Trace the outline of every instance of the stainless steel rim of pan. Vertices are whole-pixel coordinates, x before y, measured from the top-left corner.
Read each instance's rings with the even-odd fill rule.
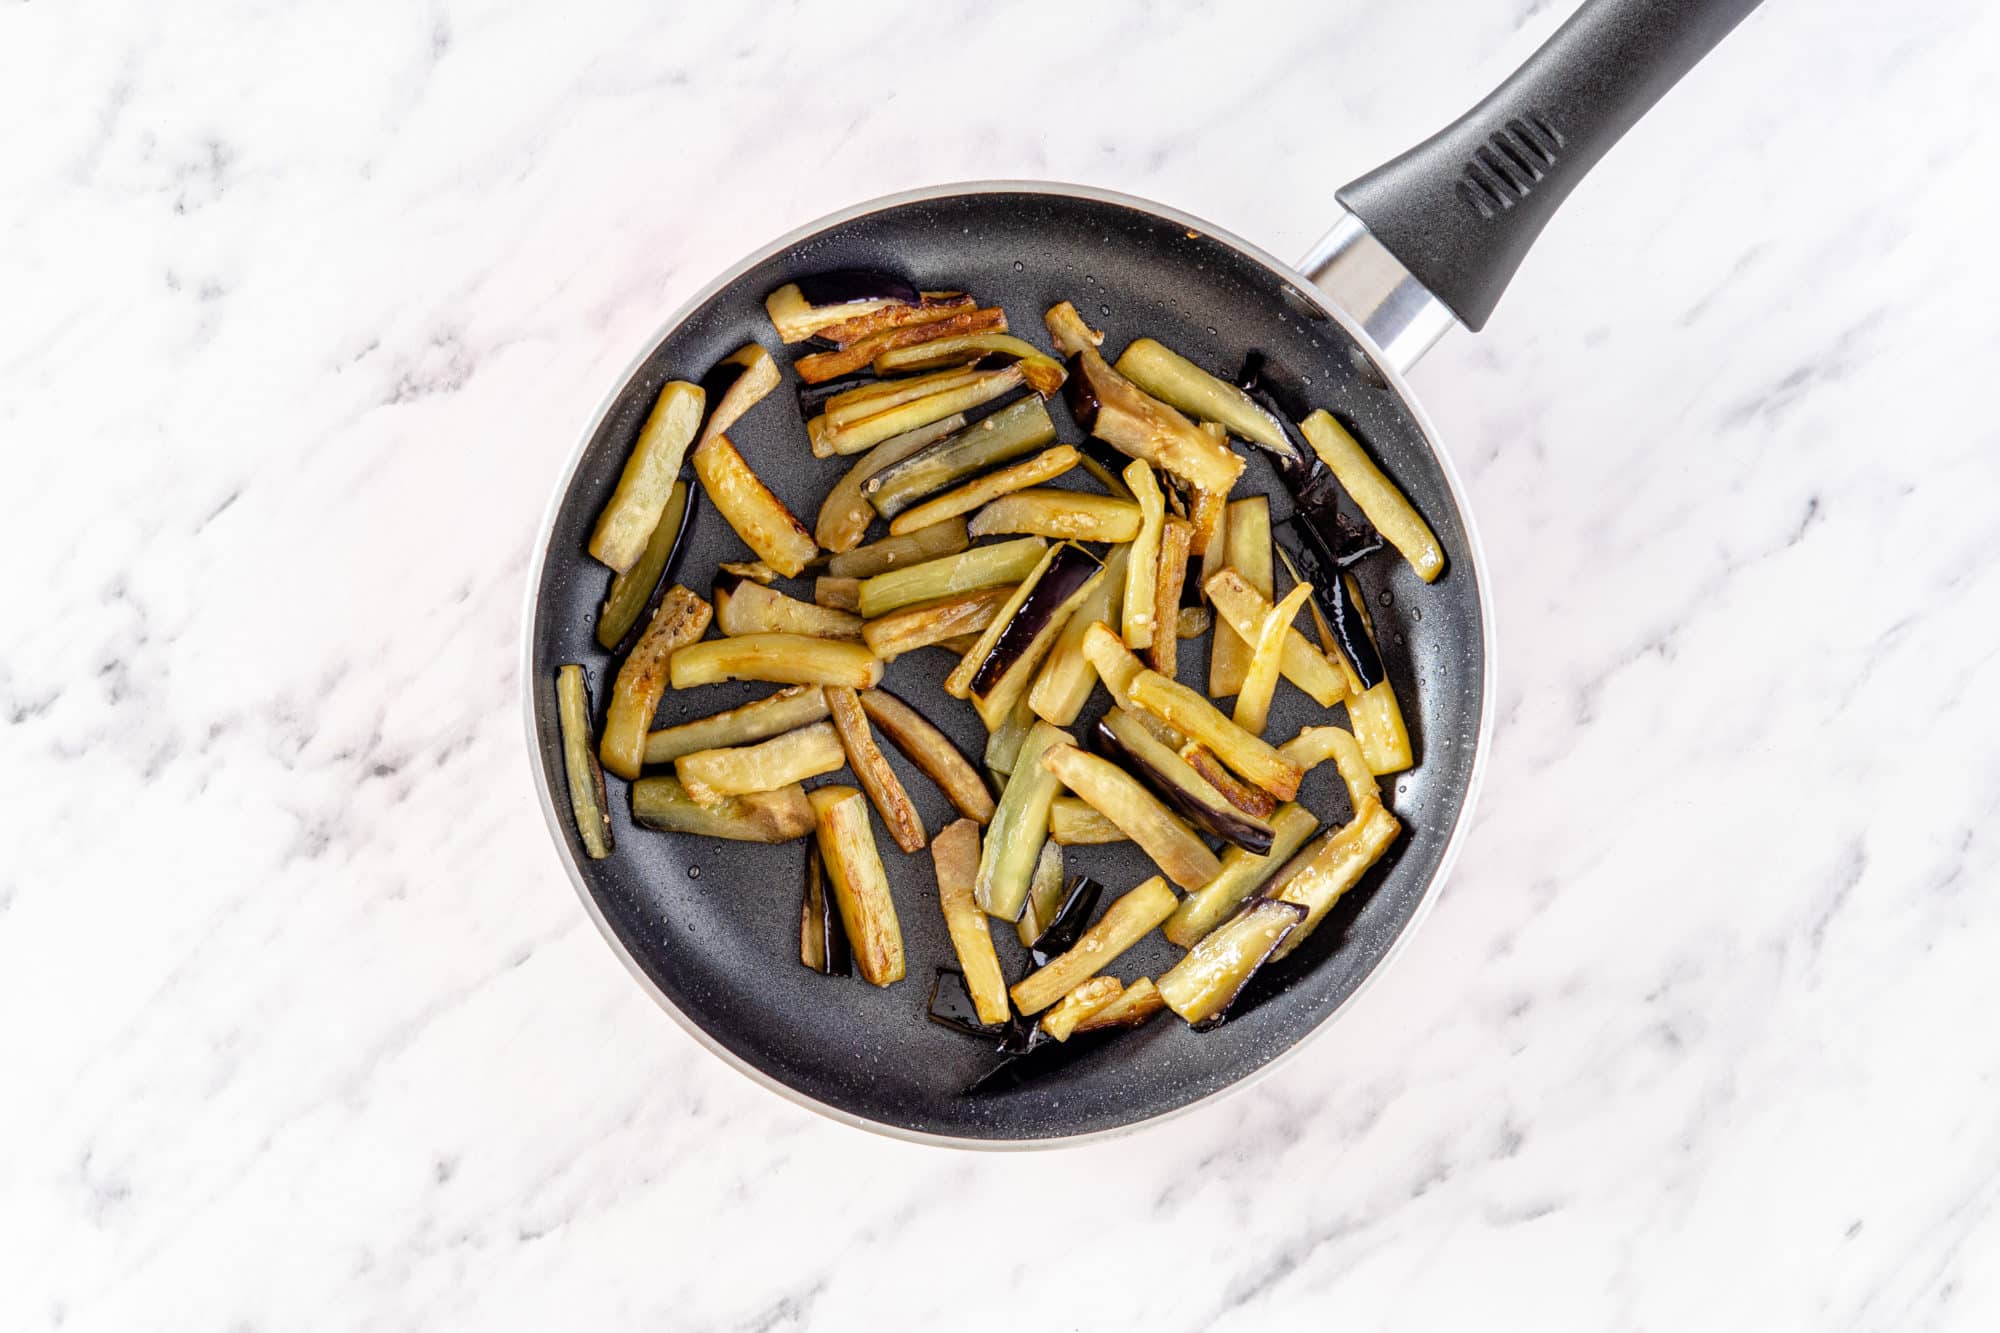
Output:
[[[1300,1049],[1350,1009],[1404,951],[1427,916],[1462,850],[1485,776],[1496,692],[1497,660],[1491,572],[1464,484],[1424,410],[1402,375],[1355,320],[1298,272],[1253,244],[1201,218],[1137,197],[1087,186],[1037,181],[976,181],[886,195],[822,216],[758,248],[695,293],[661,325],[616,379],[578,437],[547,504],[532,552],[522,616],[520,667],[528,767],[546,826],[583,908],[632,978],[699,1044],[750,1079],[787,1100],[849,1126],[909,1142],[995,1151],[1064,1147],[1109,1140],[1192,1113],[1250,1085],[1296,1057]],[[549,545],[560,512],[591,441],[619,395],[648,358],[690,314],[757,265],[816,234],[889,207],[985,193],[1022,193],[1079,198],[1138,210],[1202,232],[1261,265],[1340,326],[1369,355],[1378,374],[1402,402],[1434,456],[1459,513],[1467,553],[1477,573],[1483,661],[1479,718],[1469,774],[1458,816],[1420,901],[1400,932],[1355,989],[1292,1046],[1224,1086],[1170,1110],[1113,1127],[1068,1135],[1015,1139],[949,1135],[885,1123],[817,1100],[748,1062],[715,1038],[656,985],[610,924],[568,846],[557,791],[540,759],[534,687],[536,611]]]

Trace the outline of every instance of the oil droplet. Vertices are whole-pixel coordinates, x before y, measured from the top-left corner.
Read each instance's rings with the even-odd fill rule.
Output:
[[[1218,331],[1214,326],[1208,326],[1205,331],[1212,336],[1216,335]]]
[[[1379,601],[1381,605],[1388,606],[1393,604],[1393,596],[1392,591],[1385,590],[1380,593]]]
[[[1086,274],[1085,277],[1086,284],[1095,284],[1095,280],[1094,275]]]
[[[1423,614],[1420,608],[1412,608],[1411,617],[1413,622],[1422,622]]]
[[[701,871],[699,865],[692,865],[688,867],[687,874],[690,879],[699,879]]]
[[[1014,271],[1019,272],[1024,271],[1025,266],[1023,261],[1016,260],[1013,265]]]
[[[1101,315],[1109,316],[1111,312],[1111,308],[1106,304],[1100,304],[1099,309]]]

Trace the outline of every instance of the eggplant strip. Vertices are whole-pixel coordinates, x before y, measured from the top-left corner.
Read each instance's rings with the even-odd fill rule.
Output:
[[[998,779],[1003,780],[1013,772],[1020,750],[1029,731],[1035,724],[1036,720],[1024,698],[999,726],[990,730],[983,756],[986,765]]]
[[[768,587],[777,581],[778,573],[760,559],[751,561],[723,561],[718,563],[718,569],[720,573]]]
[[[1238,809],[1259,819],[1267,820],[1278,804],[1277,799],[1261,788],[1245,782],[1232,773],[1206,748],[1196,743],[1184,741],[1176,751],[1182,759]],[[1131,714],[1136,720],[1163,725],[1146,713]]]
[[[1235,571],[1267,604],[1274,596],[1272,549],[1268,501],[1263,495],[1230,502],[1224,522],[1225,558],[1222,565]],[[1211,650],[1208,692],[1213,699],[1233,696],[1239,691],[1250,662],[1250,648],[1244,637],[1218,607],[1214,641]],[[1218,570],[1210,571],[1204,563],[1203,591],[1213,602],[1213,594],[1208,591]],[[1329,704],[1345,693],[1344,689],[1321,703]]]
[[[1134,458],[1149,462],[1201,488],[1229,492],[1244,468],[1244,460],[1225,446],[1220,446],[1178,411],[1143,392],[1107,364],[1100,353],[1086,343],[1070,354],[1071,366],[1064,392],[1079,426]],[[1069,319],[1075,319],[1074,308],[1066,301],[1047,315],[1051,335],[1061,344],[1066,336],[1057,330],[1065,321],[1059,313],[1067,306]]]
[[[638,561],[627,570],[614,575],[600,613],[596,634],[599,645],[620,658],[628,653],[636,630],[657,608],[657,599],[665,593],[667,575],[676,561],[693,518],[692,492],[684,480],[675,480],[663,513]]]
[[[1180,517],[1165,520],[1161,532],[1156,574],[1152,643],[1150,653],[1153,668],[1169,678],[1176,675],[1180,604],[1193,535],[1192,524]]]
[[[1053,922],[1065,899],[1066,883],[1061,846],[1052,836],[1041,848],[1022,913],[1017,925],[1017,938],[1024,948],[1032,947]]]
[[[1129,692],[1135,705],[1146,710],[1207,748],[1239,775],[1286,801],[1295,795],[1303,772],[1260,738],[1244,731],[1195,691],[1150,671],[1141,671],[1133,681]]]
[[[891,534],[899,534],[978,509],[1002,497],[1059,477],[1077,465],[1080,457],[1075,449],[1066,445],[1059,445],[1017,463],[999,469],[958,488],[936,496],[901,513],[889,524]]]
[[[863,622],[859,615],[800,601],[774,589],[745,579],[724,576],[718,578],[713,588],[716,626],[724,635],[734,637],[757,633],[795,634],[846,642],[861,642]]]
[[[864,338],[887,330],[937,322],[977,308],[975,299],[963,293],[925,293],[918,305],[888,305],[881,308],[852,315],[838,322],[815,330],[809,337],[844,347]]]
[[[1198,638],[1209,631],[1213,623],[1213,614],[1207,606],[1182,606],[1177,611],[1175,620],[1177,637],[1184,641]]]
[[[1300,425],[1300,431],[1368,520],[1426,582],[1435,581],[1444,571],[1445,557],[1434,533],[1406,498],[1353,437],[1336,419],[1323,409],[1310,414]]]
[[[1005,333],[982,332],[935,339],[913,346],[888,350],[878,355],[873,362],[874,373],[883,376],[933,370],[949,366],[971,364],[992,356],[1005,356],[1020,360],[1035,358],[1047,359],[1045,354],[1021,338]]]
[[[1114,707],[1100,719],[1096,746],[1104,757],[1159,796],[1173,811],[1197,829],[1222,840],[1258,853],[1268,852],[1274,833],[1263,820],[1236,807],[1223,793],[1205,780],[1182,756],[1150,733],[1139,716]]]
[[[875,742],[857,693],[851,687],[827,686],[823,692],[848,765],[871,800],[900,850],[911,854],[925,847],[928,835],[907,792]]]
[[[919,712],[893,694],[878,688],[860,692],[860,705],[872,724],[936,785],[960,814],[983,825],[993,817],[994,800],[973,765],[947,736]]]
[[[1068,745],[1053,746],[1042,755],[1042,763],[1063,784],[1120,829],[1147,854],[1170,880],[1186,889],[1200,888],[1220,871],[1220,862],[1201,839],[1160,801],[1117,765]]]
[[[859,614],[859,579],[822,576],[815,580],[814,593],[814,604],[825,608]]]
[[[966,526],[962,519],[950,519],[913,533],[891,537],[833,556],[826,566],[830,575],[865,580],[893,570],[964,551],[968,544]]]
[[[704,440],[723,433],[780,385],[781,375],[775,361],[763,347],[753,342],[739,349],[713,367],[703,378],[701,386],[711,407],[699,438]]]
[[[588,544],[588,553],[617,572],[626,572],[639,560],[662,517],[689,446],[695,438],[706,400],[699,386],[680,380],[665,384],[628,458],[615,489],[599,516]]]
[[[1139,533],[1142,515],[1139,506],[1133,502],[1069,490],[1036,488],[1017,491],[986,505],[972,520],[968,532],[975,538],[996,535],[1023,533],[1064,539],[1118,543],[1130,542]]]
[[[800,960],[804,966],[823,975],[848,975],[851,971],[851,956],[833,897],[828,888],[816,838],[808,842],[802,894]]]
[[[853,340],[837,350],[810,354],[795,361],[794,370],[806,384],[820,383],[859,371],[885,352],[962,334],[987,331],[1006,332],[1007,323],[1004,310],[993,307],[984,309],[954,310],[943,318],[881,330]]]
[[[1293,633],[1292,624],[1311,592],[1309,585],[1301,584],[1294,587],[1261,621],[1251,642],[1251,662],[1235,704],[1232,718],[1237,725],[1253,735],[1261,735],[1265,727],[1289,638]]]
[[[1306,910],[1303,922],[1280,947],[1277,957],[1283,957],[1298,947],[1338,901],[1387,850],[1401,831],[1400,821],[1379,803],[1374,803],[1344,827],[1326,836],[1317,845],[1298,855],[1266,892],[1266,897],[1296,904]]]
[[[1163,930],[1168,940],[1179,947],[1190,948],[1236,910],[1244,900],[1254,894],[1296,854],[1319,826],[1319,820],[1305,806],[1287,802],[1270,816],[1273,839],[1269,852],[1261,855],[1236,846],[1224,850],[1220,871],[1208,884],[1184,898]]]
[[[978,632],[987,628],[1014,591],[1012,587],[997,587],[956,594],[903,607],[863,624],[862,635],[870,650],[885,662],[916,649],[936,645],[968,635],[976,642]]]
[[[1330,706],[1347,696],[1347,684],[1338,669],[1297,630],[1288,628],[1283,643],[1279,665],[1281,674],[1323,706]],[[1273,609],[1269,601],[1252,587],[1239,571],[1227,568],[1210,580],[1207,591],[1220,622],[1227,623],[1246,645],[1255,638]],[[1236,683],[1239,692],[1243,684],[1240,678]]]
[[[702,719],[654,731],[647,738],[643,761],[650,765],[665,764],[699,750],[741,746],[805,726],[827,717],[827,708],[818,689],[794,685],[765,698]]]
[[[1049,808],[1059,786],[1058,778],[1041,764],[1042,755],[1052,748],[1070,743],[1068,734],[1037,720],[1022,742],[1013,772],[1002,794],[984,839],[975,888],[978,903],[989,914],[1010,922],[1019,919],[1041,848],[1048,835]]]
[[[757,556],[785,577],[797,576],[814,557],[818,549],[811,534],[756,475],[726,435],[716,435],[693,450],[692,460],[697,475],[714,507]]]
[[[925,299],[909,282],[891,275],[865,270],[843,270],[785,284],[771,292],[765,300],[765,309],[782,341],[790,343],[800,342],[852,319],[889,309],[916,311]]]
[[[1084,1018],[1074,1029],[1074,1033],[1086,1033],[1115,1028],[1131,1028],[1140,1026],[1164,1009],[1165,1002],[1151,978],[1142,977],[1128,985],[1115,1000]]]
[[[1102,576],[1068,618],[1061,635],[1050,652],[1027,698],[1033,713],[1056,726],[1069,726],[1076,718],[1097,682],[1097,671],[1084,649],[1085,637],[1093,623],[1117,621],[1122,604],[1125,565],[1131,554],[1128,546],[1118,546],[1106,557]]]
[[[674,653],[669,666],[670,684],[676,690],[728,680],[757,680],[788,684],[821,685],[833,684],[865,689],[879,683],[883,665],[864,646],[789,634],[755,634],[691,644]]]
[[[973,647],[961,659],[944,683],[945,692],[955,698],[970,699],[973,677],[981,670],[1000,639],[1021,609],[1034,594],[1035,589],[1064,547],[1054,546],[1043,550],[1030,571],[1017,585]],[[989,731],[996,724],[988,722]]]
[[[724,799],[706,806],[696,802],[675,777],[645,777],[631,785],[633,821],[650,829],[737,841],[776,844],[806,836],[814,830],[814,813],[802,787],[796,785]]]
[[[1212,576],[1230,563],[1230,513],[1235,504],[1223,496],[1216,510],[1214,527],[1207,546],[1203,552],[1196,586],[1205,602],[1205,585]],[[1214,659],[1211,655],[1210,671],[1212,679],[1215,669]],[[1201,492],[1203,497],[1213,496],[1213,492]],[[1262,497],[1255,497],[1259,501],[1267,505]]]
[[[1151,338],[1139,338],[1128,345],[1115,364],[1117,372],[1155,398],[1204,421],[1214,423],[1230,433],[1283,455],[1290,451],[1281,426],[1242,389],[1210,373]]]
[[[1165,515],[1164,496],[1151,470],[1144,462],[1135,462],[1126,468],[1122,478],[1135,496],[1141,512],[1141,526],[1132,543],[1132,553],[1126,569],[1126,586],[1122,606],[1122,639],[1135,652],[1150,648],[1153,637],[1160,549]]]
[[[582,666],[568,663],[557,672],[556,691],[570,805],[580,840],[589,859],[603,859],[611,854],[613,843],[605,785],[590,735],[590,704]]]
[[[836,727],[823,721],[746,747],[697,751],[675,761],[676,775],[688,796],[700,805],[714,805],[719,799],[792,786],[812,777],[839,770],[847,761]]]
[[[1300,937],[1303,911],[1294,904],[1264,898],[1250,903],[1236,916],[1206,936],[1157,982],[1164,1003],[1192,1026],[1205,1027],[1220,1021],[1260,968],[1288,942]]]
[[[1021,603],[970,680],[969,692],[982,721],[991,727],[1014,709],[1025,697],[1042,664],[1075,611],[1104,579],[1102,563],[1083,548],[1065,543],[1026,600]]]
[[[990,921],[974,899],[974,886],[980,855],[980,825],[963,818],[944,828],[930,845],[940,901],[952,945],[980,1022],[990,1024],[1004,1024],[1011,1016],[1005,981],[992,939]]]
[[[964,413],[1013,391],[1024,382],[1024,374],[1018,366],[976,373],[961,384],[842,426],[829,421],[824,428],[823,445],[839,455],[863,451],[885,440],[952,415]]]
[[[1347,701],[1349,718],[1371,771],[1378,776],[1404,771],[1413,765],[1414,757],[1410,738],[1397,699],[1387,678]]]
[[[884,519],[894,519],[906,509],[987,470],[1021,458],[1054,443],[1055,427],[1045,405],[1037,398],[1023,398],[876,472],[862,484],[861,495]]]
[[[965,426],[964,413],[958,413],[882,442],[860,458],[827,495],[816,520],[815,535],[818,545],[835,554],[852,550],[863,538],[877,514],[862,496],[862,487],[869,479],[892,464],[910,456]]]
[[[1229,503],[1227,495],[1200,488],[1191,488],[1188,517],[1193,529],[1190,542],[1190,555],[1206,557],[1212,546],[1218,546],[1226,527],[1224,518]]]
[[[1166,919],[1178,904],[1175,894],[1162,878],[1156,876],[1142,883],[1111,904],[1102,917],[1087,930],[1075,946],[1011,987],[1010,993],[1018,1011],[1025,1015],[1036,1014],[1056,1003],[1065,994],[1097,974]]]
[[[901,608],[1002,585],[1016,584],[1028,577],[1046,557],[1049,545],[1041,538],[1024,538],[958,552],[870,576],[862,581],[857,594],[860,613],[871,620]]]
[[[603,766],[627,781],[638,777],[643,763],[648,731],[668,686],[671,659],[676,651],[700,639],[711,621],[711,605],[678,584],[666,595],[645,631],[620,668],[611,693],[599,747]]]
[[[1058,1042],[1066,1041],[1087,1020],[1119,999],[1124,991],[1123,983],[1115,977],[1093,977],[1073,989],[1041,1017],[1041,1028]]]
[[[846,391],[828,399],[823,410],[829,429],[839,430],[888,410],[940,393],[961,388],[980,379],[983,372],[957,368],[936,373],[880,382]]]
[[[807,794],[816,818],[818,842],[858,970],[865,981],[882,988],[901,979],[905,972],[904,947],[890,887],[872,836],[867,804],[860,790],[843,786],[823,786]]]
[[[1074,796],[1059,796],[1052,802],[1050,813],[1050,838],[1057,845],[1090,845],[1129,841],[1125,832],[1081,798]]]
[[[1304,727],[1295,738],[1279,746],[1280,753],[1308,772],[1327,759],[1333,760],[1347,789],[1351,807],[1357,816],[1370,804],[1380,803],[1381,795],[1376,776],[1355,736],[1343,728],[1333,725]]]

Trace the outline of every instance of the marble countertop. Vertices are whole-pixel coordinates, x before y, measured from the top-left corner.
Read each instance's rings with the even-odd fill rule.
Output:
[[[1202,1114],[1053,1157],[966,1155],[857,1134],[759,1089],[698,1048],[632,983],[585,917],[547,843],[524,764],[515,658],[530,537],[577,429],[666,312],[759,240],[871,194],[964,177],[1074,179],[1157,198],[1290,255],[1330,222],[1334,186],[1455,115],[1551,32],[1567,5],[1528,0],[1294,3],[1249,23],[1234,6],[728,5],[244,4],[0,7],[0,432],[9,462],[0,556],[0,1326],[8,1329],[639,1328],[742,1331],[1020,1326],[967,1314],[967,1292],[1058,1329],[1974,1329],[2000,1325],[2000,1036],[1995,1036],[2000,704],[2000,438],[1987,368],[2000,348],[1994,198],[1999,11],[1973,0],[1768,5],[1636,131],[1555,221],[1485,334],[1449,338],[1414,376],[1471,489],[1493,565],[1502,675],[1487,790],[1457,874],[1405,955],[1306,1056]]]

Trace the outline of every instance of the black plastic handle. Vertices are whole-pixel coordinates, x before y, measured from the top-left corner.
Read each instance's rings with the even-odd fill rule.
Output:
[[[1366,225],[1372,235],[1471,330],[1482,328],[1522,259],[1563,200],[1596,162],[1683,76],[1746,16],[1760,0],[1587,0],[1577,12],[1499,88],[1448,128],[1340,190],[1337,198]]]

